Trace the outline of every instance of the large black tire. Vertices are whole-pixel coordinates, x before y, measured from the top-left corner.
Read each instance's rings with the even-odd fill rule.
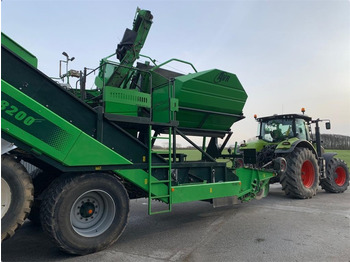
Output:
[[[40,217],[40,208],[43,196],[52,182],[59,174],[58,172],[53,170],[49,171],[44,171],[40,169],[36,169],[30,173],[30,175],[32,179],[34,187],[34,202],[31,209],[28,219],[35,225],[41,226]]]
[[[48,189],[41,204],[41,223],[44,230],[62,251],[72,254],[83,255],[99,251],[104,249],[115,243],[126,227],[129,210],[129,200],[127,192],[124,187],[117,178],[109,174],[101,173],[93,173],[89,174],[65,174],[55,180]]]
[[[311,198],[316,194],[319,183],[319,169],[315,155],[307,148],[296,148],[293,152],[286,156],[287,164],[287,170],[281,176],[280,181],[282,185],[282,189],[286,195],[292,198],[297,198],[302,199]]]
[[[326,178],[322,179],[320,182],[321,187],[327,192],[334,193],[342,193],[348,188],[349,182],[349,170],[346,163],[342,160],[337,158],[333,158],[328,161],[326,168]]]
[[[1,239],[2,241],[13,236],[16,230],[23,224],[29,213],[33,202],[33,187],[31,179],[25,168],[13,158],[7,155],[1,155],[1,200],[2,204],[1,213]]]

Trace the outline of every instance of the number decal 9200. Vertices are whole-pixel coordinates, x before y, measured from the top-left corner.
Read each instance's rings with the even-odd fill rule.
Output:
[[[22,111],[19,111],[19,110],[16,106],[12,105],[7,101],[6,100],[2,100],[1,103],[1,110],[5,112],[7,114],[15,118],[16,120],[21,121],[26,125],[28,126],[32,125],[35,121],[35,118],[31,116],[28,116],[26,112]]]

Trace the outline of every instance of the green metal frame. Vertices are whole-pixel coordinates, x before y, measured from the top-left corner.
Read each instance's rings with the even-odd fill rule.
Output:
[[[199,184],[193,184],[177,186],[172,186],[172,201],[175,205],[175,203],[181,203],[201,200],[205,200],[224,197],[235,196],[239,195],[241,185],[240,181],[233,181],[231,182],[205,183]]]
[[[3,33],[1,33],[1,44],[3,45],[19,56],[31,65],[37,68],[38,62],[37,58],[27,50],[21,46],[5,34]]]
[[[138,116],[138,110],[140,107],[147,108],[151,108],[151,96],[145,93],[139,92],[136,90],[132,90],[116,88],[105,85],[103,93],[103,98],[105,105],[105,113],[114,113],[124,115]]]
[[[106,147],[95,139],[85,134],[81,130],[24,94],[20,91],[2,79],[2,131],[22,141],[32,147],[33,154],[44,154],[63,163],[65,165],[73,165],[80,166],[84,165],[95,166],[97,171],[101,165],[132,164],[131,162]],[[154,214],[166,212],[170,212],[172,204],[200,200],[205,200],[222,197],[233,196],[237,196],[243,201],[247,201],[253,199],[260,190],[268,186],[268,180],[275,175],[273,172],[264,172],[253,169],[238,169],[236,173],[240,180],[235,181],[212,183],[203,183],[176,185],[172,186],[171,175],[172,143],[171,138],[173,129],[169,126],[168,137],[163,138],[168,140],[168,162],[157,164],[153,162],[152,139],[161,137],[153,137],[151,134],[153,126],[149,125],[149,139],[148,172],[136,169],[126,170],[116,170],[116,173],[148,192],[149,198],[149,214]],[[36,130],[43,129],[42,122],[60,128],[61,132],[52,131],[57,140],[41,141],[35,135]],[[151,201],[155,198],[168,204],[168,209],[158,212],[153,212]],[[153,171],[157,169],[167,170],[168,178],[165,180],[156,179],[153,175]],[[46,137],[50,137],[51,132],[50,129],[45,128]],[[15,113],[11,115],[8,110],[12,109],[17,108]],[[29,129],[23,126],[27,124],[31,128]],[[32,116],[28,121],[27,116]],[[96,157],[96,152],[100,153]]]
[[[269,181],[271,178],[277,176],[275,172],[268,170],[262,170],[246,168],[240,168],[236,170],[236,175],[238,176],[242,186],[239,194],[239,198],[243,201],[249,201],[255,198],[258,193],[265,188],[265,197],[268,191],[269,185]]]
[[[169,63],[174,61],[177,62],[178,62],[190,65],[195,72],[196,73],[198,72],[196,68],[195,68],[193,64],[187,61],[174,58],[170,59],[154,67],[151,71],[155,71],[156,69],[160,68]]]

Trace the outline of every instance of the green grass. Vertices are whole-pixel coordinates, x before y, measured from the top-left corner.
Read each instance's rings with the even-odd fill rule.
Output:
[[[187,157],[186,159],[190,161],[196,160],[200,160],[201,158],[201,154],[198,150],[192,149],[179,149],[178,148],[177,153],[182,153],[187,155]],[[326,150],[326,152],[333,152],[337,153],[336,158],[339,158],[345,161],[350,168],[350,150]],[[226,153],[228,152],[223,152]]]
[[[336,158],[339,158],[345,161],[350,168],[350,150],[326,150],[326,152],[333,152],[337,153]]]
[[[178,148],[177,153],[182,153],[187,155],[186,159],[190,161],[196,160],[200,160],[201,158],[201,152],[195,149],[179,149]]]

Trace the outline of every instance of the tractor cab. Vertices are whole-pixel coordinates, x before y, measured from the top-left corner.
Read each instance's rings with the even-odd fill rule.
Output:
[[[276,115],[260,118],[255,118],[259,122],[258,129],[258,138],[269,143],[279,143],[285,140],[296,137],[298,139],[310,141],[311,139],[309,131],[309,123],[312,119],[309,117],[304,115],[294,114],[290,114],[286,115]]]

